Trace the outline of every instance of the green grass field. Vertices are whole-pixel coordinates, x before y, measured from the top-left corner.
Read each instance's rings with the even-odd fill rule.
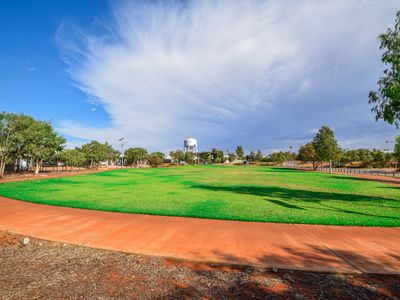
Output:
[[[305,172],[288,169],[257,166],[240,167],[220,166],[188,166],[184,167],[149,169],[128,169],[59,178],[6,183],[0,184],[0,195],[8,197],[32,202],[91,209],[124,212],[234,220],[272,222],[341,225],[385,226],[400,226],[400,188],[392,185],[341,175],[333,175],[322,173]]]

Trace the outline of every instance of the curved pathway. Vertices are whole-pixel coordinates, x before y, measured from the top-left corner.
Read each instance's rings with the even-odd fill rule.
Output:
[[[65,242],[93,247],[143,254],[206,262],[245,265],[263,268],[274,267],[278,268],[329,272],[358,273],[385,273],[400,274],[400,228],[354,227],[263,223],[142,215],[86,210],[29,203],[0,197],[0,229],[53,241]]]

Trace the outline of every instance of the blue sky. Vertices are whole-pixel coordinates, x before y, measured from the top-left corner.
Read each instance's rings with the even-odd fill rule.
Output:
[[[376,82],[383,69],[377,35],[393,24],[396,10],[400,8],[397,1],[337,0],[333,1],[203,1],[189,2],[111,1],[5,1],[0,2],[0,110],[28,113],[40,119],[51,120],[55,127],[69,140],[69,148],[91,139],[105,140],[117,146],[118,137],[125,136],[130,146],[143,146],[153,150],[167,151],[182,147],[183,138],[190,135],[198,138],[201,150],[217,147],[227,150],[241,144],[247,149],[261,149],[265,152],[295,148],[311,139],[317,129],[326,124],[333,128],[343,148],[369,147],[386,148],[385,140],[391,140],[398,133],[395,128],[382,122],[375,122],[368,103],[368,92],[376,87]]]

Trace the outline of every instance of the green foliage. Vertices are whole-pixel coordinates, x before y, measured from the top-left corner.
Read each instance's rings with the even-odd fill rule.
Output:
[[[195,161],[193,153],[190,152],[186,152],[184,155],[184,159],[187,164],[194,164],[195,162]]]
[[[184,161],[185,157],[185,156],[183,152],[184,151],[177,149],[179,150],[173,151],[171,151],[170,154],[172,158],[174,163],[179,163],[183,161]]]
[[[82,145],[81,149],[84,154],[86,163],[86,166],[94,167],[94,166],[99,164],[102,161],[110,160],[114,160],[118,158],[117,157],[118,152],[112,148],[111,144],[105,143],[103,144],[97,141],[92,141],[88,143],[83,145]]]
[[[250,151],[249,155],[246,156],[246,160],[251,161],[255,161],[255,153],[254,151]]]
[[[266,159],[267,162],[272,162],[278,164],[282,164],[282,163],[294,160],[296,158],[294,153],[288,151],[284,152],[285,151],[278,151],[280,152],[275,152],[269,155]]]
[[[65,139],[59,135],[54,130],[51,124],[47,122],[41,121],[34,121],[29,127],[29,132],[26,145],[24,149],[31,157],[35,162],[35,173],[37,174],[41,165],[42,165],[43,161],[52,159],[56,153],[62,150],[65,143]]]
[[[148,156],[148,152],[146,149],[137,147],[138,148],[130,148],[126,150],[124,154],[126,162],[130,165],[134,164],[143,163],[145,162]]]
[[[188,166],[172,168],[120,169],[97,173],[59,178],[4,183],[0,184],[0,195],[17,199],[46,204],[124,212],[206,218],[269,222],[369,226],[400,226],[399,212],[400,208],[400,188],[380,182],[370,181],[343,175],[337,175],[315,172],[307,172],[290,169],[255,166],[224,166],[208,165],[206,166]]]
[[[225,161],[224,153],[223,151],[216,148],[213,148],[211,152],[212,160],[213,163],[224,163]]]
[[[235,161],[236,157],[236,155],[234,153],[230,152],[229,154],[228,152],[228,156],[229,162],[231,162]]]
[[[164,158],[160,157],[159,153],[152,153],[147,157],[147,161],[150,166],[153,167],[158,167],[163,163],[163,159]]]
[[[237,155],[239,159],[243,159],[244,155],[244,151],[243,147],[239,145],[238,147],[237,145],[236,151],[236,155]]]
[[[361,167],[373,167],[378,168],[389,167],[393,161],[393,157],[390,153],[386,153],[381,150],[374,149],[371,151],[367,149],[354,149],[352,150],[348,150],[343,152],[340,160],[342,164],[350,164],[355,165]]]
[[[298,159],[304,162],[311,162],[313,166],[313,170],[318,170],[316,169],[320,166],[321,162],[320,162],[316,152],[314,146],[312,142],[310,142],[305,145],[300,147],[299,150]]]
[[[399,169],[400,165],[400,135],[396,137],[396,144],[395,144],[393,156],[396,158],[397,162],[397,166]]]
[[[258,150],[254,157],[255,161],[263,161],[263,155],[261,151],[262,150]]]
[[[160,158],[164,160],[165,156],[165,154],[161,152],[153,152],[152,154],[158,155]]]
[[[30,128],[36,121],[32,117],[21,114],[17,114],[2,112],[0,112],[0,178],[4,175],[5,164],[21,156],[26,154],[26,148],[29,144],[29,139],[32,132]]]
[[[201,152],[199,155],[200,159],[200,163],[203,164],[212,164],[213,162],[213,157],[211,152]]]
[[[330,162],[338,159],[341,152],[340,148],[335,138],[332,130],[327,126],[323,126],[319,131],[314,138],[312,143],[319,160],[323,162]]]
[[[385,65],[389,65],[389,68],[385,69],[382,76],[378,81],[378,91],[371,91],[369,95],[369,103],[373,105],[372,111],[375,112],[376,120],[382,119],[390,124],[394,124],[399,128],[400,114],[400,10],[396,15],[395,25],[393,29],[391,28],[387,29],[387,32],[379,36],[380,43],[380,48],[384,50],[381,60]]]
[[[60,159],[64,162],[66,166],[77,167],[84,167],[86,161],[84,153],[78,148],[74,149],[67,149],[62,151],[60,157]]]

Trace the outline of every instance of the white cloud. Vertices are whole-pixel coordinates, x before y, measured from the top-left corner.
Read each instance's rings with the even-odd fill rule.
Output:
[[[265,126],[273,127],[280,123],[283,131],[289,125],[304,132],[312,128],[325,124],[332,107],[350,104],[342,99],[328,99],[339,89],[349,89],[348,97],[365,91],[359,80],[369,81],[369,77],[354,79],[359,75],[368,71],[374,75],[378,65],[370,60],[378,61],[376,35],[387,27],[387,18],[394,18],[396,2],[362,1],[333,0],[320,2],[319,1],[195,1],[183,4],[179,2],[138,3],[124,2],[114,7],[112,20],[104,24],[103,30],[86,31],[62,24],[57,35],[65,59],[70,65],[71,76],[82,90],[99,101],[111,118],[110,128],[89,128],[75,122],[64,123],[60,130],[66,134],[82,138],[115,141],[120,136],[125,136],[131,144],[164,150],[179,146],[183,137],[193,134],[205,148],[213,145],[223,147],[243,141],[249,148],[256,144],[264,148],[285,146],[266,144],[254,128]],[[281,111],[293,111],[300,106],[299,112],[306,107],[318,110],[313,123],[311,118],[304,121],[287,120]],[[362,102],[359,97],[355,102],[352,114]],[[349,78],[354,78],[353,86],[345,86]],[[326,105],[328,114],[322,113],[321,106]],[[274,133],[272,138],[279,139]],[[67,39],[72,34],[74,39]]]

